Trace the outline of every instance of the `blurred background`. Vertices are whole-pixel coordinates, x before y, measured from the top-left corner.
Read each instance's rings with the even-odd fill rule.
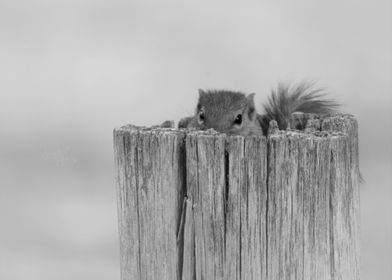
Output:
[[[391,123],[392,111],[392,5],[391,0],[337,1],[202,1],[60,0],[0,0],[0,279],[120,279],[116,202],[112,140],[112,129],[126,124],[153,125],[169,119],[176,120],[192,114],[197,100],[197,88],[224,88],[256,93],[257,104],[261,104],[269,92],[279,81],[296,83],[305,80],[316,81],[318,86],[327,87],[332,96],[345,104],[343,111],[356,115],[359,122],[360,144],[360,163],[365,182],[361,187],[361,225],[362,279],[392,279],[392,143]]]

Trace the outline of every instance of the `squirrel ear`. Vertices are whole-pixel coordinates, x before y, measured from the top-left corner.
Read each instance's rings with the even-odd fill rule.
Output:
[[[251,93],[246,96],[246,97],[248,101],[248,103],[253,103],[254,105],[254,99],[255,93]]]
[[[201,89],[198,89],[199,94],[199,98],[200,97],[205,94],[205,91]]]
[[[253,120],[255,118],[256,114],[255,106],[254,101],[254,99],[255,93],[252,93],[246,96],[246,97],[248,104],[248,113],[247,111],[250,120]]]

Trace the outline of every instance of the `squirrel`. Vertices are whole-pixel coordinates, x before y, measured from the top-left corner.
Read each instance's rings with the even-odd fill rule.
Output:
[[[287,129],[290,118],[292,114],[297,112],[319,114],[328,114],[337,113],[341,104],[331,99],[327,99],[323,88],[314,88],[313,84],[304,82],[292,87],[286,84],[278,84],[277,88],[273,89],[267,101],[263,106],[264,114],[257,114],[254,102],[255,92],[247,95],[241,92],[226,90],[203,90],[199,89],[199,97],[194,116],[184,118],[179,121],[178,128],[195,128],[201,130],[209,129],[211,128],[219,132],[231,135],[251,136],[252,135],[267,135],[270,121],[275,120],[280,130]]]

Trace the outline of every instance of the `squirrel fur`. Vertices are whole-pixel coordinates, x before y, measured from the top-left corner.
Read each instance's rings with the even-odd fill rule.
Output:
[[[181,119],[179,123],[179,128],[194,128],[202,130],[211,128],[219,132],[231,135],[240,135],[244,136],[257,135],[267,135],[270,121],[274,120],[277,122],[279,129],[286,129],[292,114],[297,112],[319,114],[327,114],[336,113],[340,104],[333,100],[327,99],[324,89],[314,88],[313,84],[309,83],[301,83],[293,87],[286,84],[279,84],[277,88],[272,91],[267,101],[263,106],[264,114],[257,114],[254,102],[254,92],[247,95],[241,92],[226,90],[199,90],[199,97],[194,116]]]

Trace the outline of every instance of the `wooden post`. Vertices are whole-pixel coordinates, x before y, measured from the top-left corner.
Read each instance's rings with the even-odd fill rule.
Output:
[[[246,138],[240,137],[229,137],[227,143],[227,184],[226,237],[226,267],[224,279],[266,279],[267,267],[267,250],[266,241],[267,237],[266,226],[267,196],[267,142],[265,138],[250,137]]]
[[[178,131],[154,129],[145,129],[132,126],[127,126],[114,131],[114,141],[117,189],[121,261],[121,279],[163,279],[167,280],[180,279],[182,263],[177,262],[182,258],[182,247],[177,241],[184,195],[184,174],[184,159],[183,142],[185,134]]]
[[[342,166],[334,166],[331,158],[332,154],[336,153],[336,149],[341,149],[341,157],[346,158],[347,154],[344,150],[346,146],[347,136],[339,133],[330,134],[320,133],[305,134],[296,132],[289,132],[271,136],[269,140],[269,147],[268,216],[268,273],[269,279],[336,279],[331,276],[331,248],[330,240],[336,235],[332,233],[335,222],[331,222],[331,212],[336,213],[329,207],[336,199],[331,190],[332,184],[338,183],[334,180],[342,180],[348,171]],[[340,182],[339,188],[344,187],[344,183]]]
[[[338,131],[347,135],[347,140],[344,148],[339,146],[334,146],[332,156],[335,156],[331,161],[338,171],[343,170],[345,171],[331,178],[336,180],[333,182],[331,192],[332,205],[330,209],[333,216],[331,220],[334,235],[333,244],[331,247],[332,259],[332,270],[334,273],[334,279],[360,279],[360,273],[360,200],[359,183],[360,179],[359,166],[358,123],[352,115],[338,115],[322,119],[321,126],[321,131]]]
[[[265,218],[266,208],[266,139],[258,137],[226,137],[221,134],[216,134],[195,132],[187,135],[186,147],[187,155],[187,184],[188,196],[193,204],[193,217],[195,221],[194,225],[187,225],[195,227],[195,259],[196,279],[265,279],[266,271],[266,222]],[[182,279],[193,279],[193,275],[190,275]],[[184,255],[191,255],[186,251]]]
[[[167,279],[199,280],[204,279],[250,279],[265,280],[298,279],[359,280],[359,206],[357,125],[355,119],[347,114],[327,117],[301,116],[301,126],[305,131],[275,131],[268,137],[252,137],[228,136],[210,131],[192,131],[157,128],[150,129],[127,126],[114,131],[114,140],[118,202],[122,280]]]

